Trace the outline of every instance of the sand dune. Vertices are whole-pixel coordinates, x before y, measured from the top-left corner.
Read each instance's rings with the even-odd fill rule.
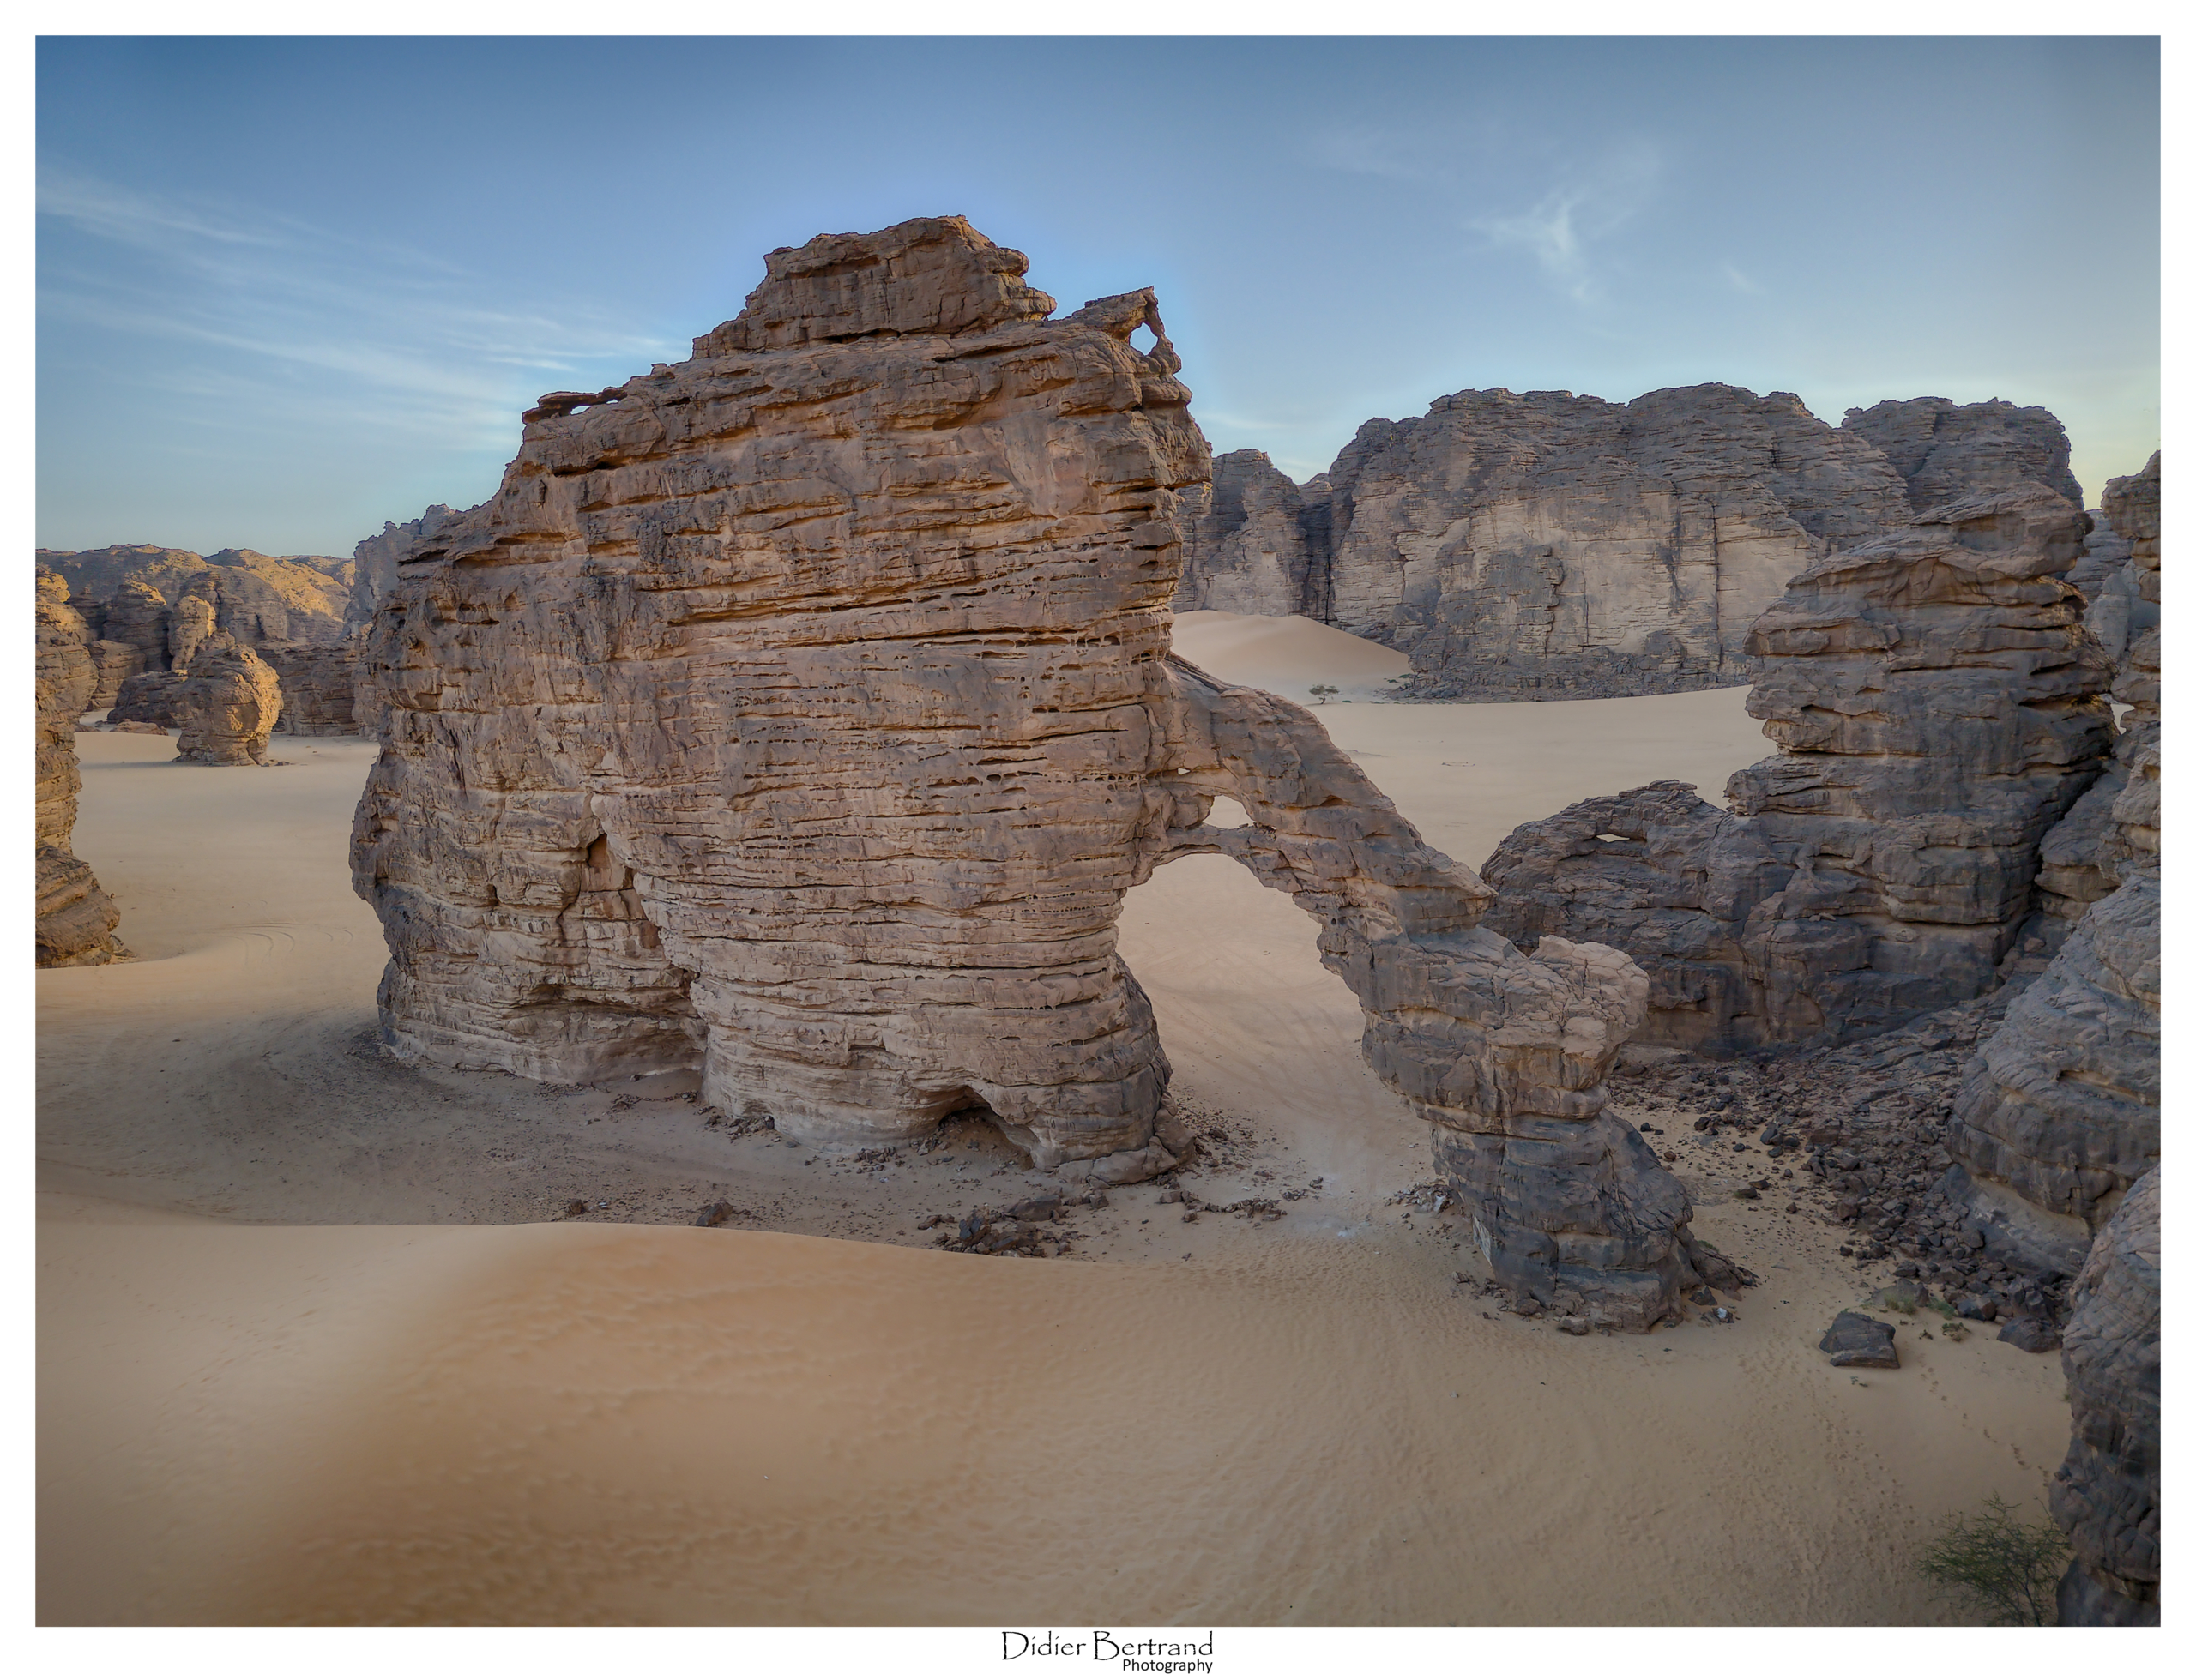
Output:
[[[1946,1510],[2039,1494],[2066,1440],[2057,1363],[1992,1342],[1900,1340],[1907,1369],[1853,1378],[1813,1350],[1823,1324],[1860,1291],[1829,1229],[1708,1204],[1698,1227],[1765,1275],[1732,1327],[1578,1340],[1494,1311],[1458,1220],[1406,1216],[1386,1198],[1424,1174],[1423,1132],[1361,1066],[1354,1002],[1317,963],[1310,921],[1221,858],[1185,859],[1129,897],[1121,947],[1155,1001],[1183,1099],[1253,1121],[1265,1140],[1236,1171],[1324,1185],[1274,1226],[1180,1219],[1148,1186],[1121,1193],[1074,1258],[1047,1262],[931,1253],[908,1213],[1011,1192],[1027,1175],[974,1145],[878,1170],[708,1130],[691,1105],[391,1066],[371,1049],[379,930],[347,882],[348,813],[371,752],[363,743],[279,741],[283,768],[177,767],[157,738],[88,735],[79,848],[120,901],[137,962],[39,976],[39,1617],[42,1621],[682,1621],[1010,1623],[1888,1622],[1945,1617],[1910,1567],[1921,1537]],[[1437,845],[1475,865],[1511,826],[1585,794],[1676,774],[1710,792],[1765,749],[1733,690],[1638,701],[1459,707],[1329,705],[1320,715]],[[670,1228],[710,1193],[753,1209],[745,1229]],[[1239,681],[1229,649],[1187,624],[1187,656]],[[587,1222],[539,1222],[578,1195],[609,1203]]]

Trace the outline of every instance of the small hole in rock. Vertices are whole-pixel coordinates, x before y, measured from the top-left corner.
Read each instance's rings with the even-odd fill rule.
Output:
[[[1207,826],[1221,828],[1237,828],[1252,826],[1250,818],[1245,808],[1236,799],[1221,795],[1214,799],[1210,811],[1206,819]]]

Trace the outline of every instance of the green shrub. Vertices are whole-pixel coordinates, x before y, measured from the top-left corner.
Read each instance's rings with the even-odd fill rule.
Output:
[[[1996,1624],[2044,1626],[2054,1621],[2056,1586],[2072,1549],[2054,1523],[2023,1524],[2014,1508],[1994,1493],[1978,1515],[1952,1518],[1924,1555],[1920,1571],[1927,1580],[1976,1602]]]

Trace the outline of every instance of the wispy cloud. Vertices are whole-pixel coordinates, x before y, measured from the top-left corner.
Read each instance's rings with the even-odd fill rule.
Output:
[[[489,281],[426,251],[363,239],[287,216],[206,199],[158,199],[61,166],[46,166],[39,178],[39,212],[97,244],[64,242],[42,254],[39,304],[43,319],[167,342],[190,352],[166,370],[166,383],[192,389],[197,400],[233,403],[240,419],[272,412],[410,428],[459,448],[512,426],[512,406],[564,376],[608,360],[629,367],[661,356],[667,346],[584,304],[563,299],[513,310],[494,298]],[[145,370],[148,382],[162,379],[155,357]]]
[[[1734,289],[1747,295],[1760,295],[1764,288],[1734,264],[1725,262],[1722,266],[1724,276]]]
[[[1603,252],[1609,241],[1650,202],[1663,169],[1660,151],[1651,145],[1637,142],[1610,153],[1589,167],[1568,171],[1530,207],[1520,211],[1473,218],[1466,225],[1499,248],[1518,249],[1533,257],[1550,282],[1578,303],[1594,304],[1603,295],[1606,274]]]

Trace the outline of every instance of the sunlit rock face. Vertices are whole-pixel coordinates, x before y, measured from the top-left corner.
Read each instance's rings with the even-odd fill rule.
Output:
[[[91,628],[69,602],[69,582],[57,574],[40,569],[36,580],[34,867],[36,964],[40,967],[95,966],[130,954],[114,934],[120,913],[92,871],[71,850],[81,777],[74,741],[77,720],[87,709],[99,682]]]
[[[805,1139],[891,1140],[980,1105],[1041,1164],[1171,1165],[1152,1129],[1168,1073],[1146,998],[1114,951],[1121,895],[1159,863],[1189,851],[1228,851],[1318,918],[1322,954],[1364,1003],[1367,1057],[1427,1117],[1504,1276],[1644,1329],[1692,1276],[1685,1195],[1628,1129],[1604,1117],[1602,1078],[1644,1002],[1637,966],[1592,944],[1529,959],[1478,924],[1487,888],[1425,843],[1299,707],[1210,681],[1169,656],[1171,606],[1210,461],[1151,293],[1129,292],[1056,320],[1019,256],[946,217],[777,251],[741,316],[696,340],[694,358],[601,391],[545,396],[493,500],[422,528],[376,609],[361,683],[384,719],[353,842],[355,882],[380,913],[393,954],[381,993],[384,1038],[399,1053],[562,1081],[697,1069],[708,1099]],[[1223,794],[1252,815],[1239,831],[1204,821]]]

